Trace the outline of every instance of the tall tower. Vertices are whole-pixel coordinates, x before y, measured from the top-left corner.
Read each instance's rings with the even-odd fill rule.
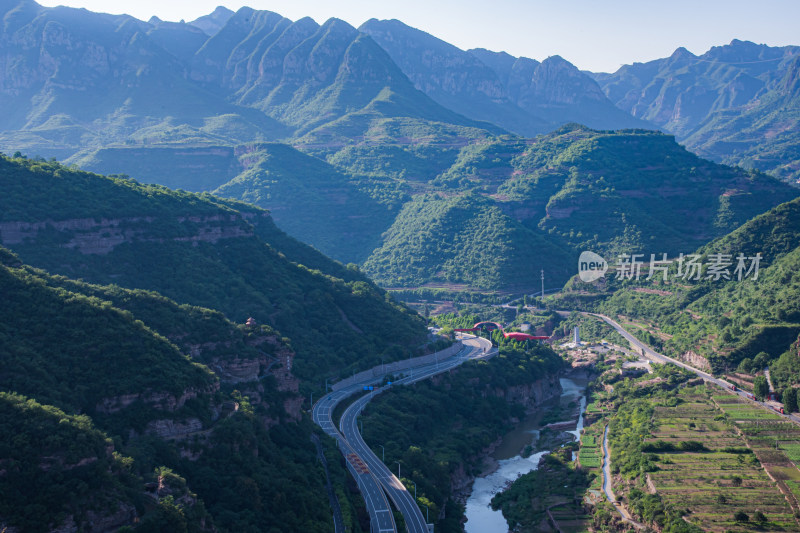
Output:
[[[576,346],[580,344],[579,326],[575,326],[574,329],[573,337],[573,341]]]
[[[541,270],[541,284],[542,288],[541,295],[542,299],[544,296],[544,272],[542,268]]]

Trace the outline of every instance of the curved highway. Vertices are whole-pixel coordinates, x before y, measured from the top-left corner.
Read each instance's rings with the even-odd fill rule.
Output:
[[[332,415],[336,405],[347,397],[355,393],[357,389],[351,390],[346,389],[339,391],[333,392],[325,396],[316,403],[313,408],[313,421],[322,428],[324,432],[336,440],[340,451],[347,460],[347,468],[353,476],[364,499],[370,516],[371,531],[379,533],[397,532],[392,510],[380,484],[371,471],[363,467],[358,456],[341,433],[336,428],[332,421]]]
[[[363,390],[363,386],[382,382],[382,376],[374,377],[366,381],[353,384],[341,390],[327,394],[313,406],[313,419],[327,434],[337,439],[341,451],[348,459],[348,467],[358,481],[373,523],[372,529],[380,532],[397,530],[384,491],[403,515],[408,531],[412,533],[428,533],[429,529],[424,516],[413,497],[400,481],[366,444],[358,430],[358,416],[369,401],[376,395],[393,386],[414,383],[451,369],[470,359],[489,358],[498,352],[491,349],[491,342],[480,337],[462,336],[464,347],[457,354],[433,363],[422,364],[405,370],[405,376],[388,387],[378,388],[353,402],[343,413],[338,432],[331,419],[336,405],[344,399]],[[354,462],[359,468],[350,468]]]

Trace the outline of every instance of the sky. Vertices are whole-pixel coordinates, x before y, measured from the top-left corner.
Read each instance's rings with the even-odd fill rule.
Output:
[[[223,5],[234,11],[245,5],[257,9],[274,11],[294,21],[307,15],[321,23],[332,17],[340,18],[357,27],[370,18],[397,19],[464,49],[480,47],[541,60],[552,55],[560,55],[580,68],[597,72],[613,72],[622,65],[665,57],[681,46],[698,55],[713,46],[727,44],[735,38],[776,46],[791,44],[800,45],[800,1],[794,0],[531,0],[247,0],[38,0],[44,6],[65,5],[116,14],[125,13],[146,21],[153,15],[168,21],[192,20],[213,11],[217,5]]]

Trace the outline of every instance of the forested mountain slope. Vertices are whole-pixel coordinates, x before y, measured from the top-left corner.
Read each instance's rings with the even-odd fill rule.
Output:
[[[719,165],[697,157],[677,144],[671,136],[643,130],[597,131],[571,124],[532,141],[507,136],[459,148],[431,147],[413,152],[390,147],[350,148],[326,156],[331,167],[316,166],[323,176],[303,179],[319,183],[314,196],[335,193],[343,183],[364,193],[383,206],[382,218],[374,217],[373,236],[387,227],[375,248],[361,251],[354,259],[365,257],[364,269],[384,286],[416,286],[428,283],[458,285],[482,288],[531,289],[540,286],[540,269],[555,286],[572,276],[579,253],[586,249],[613,255],[626,251],[676,253],[691,251],[716,237],[724,235],[752,217],[798,195],[798,191],[766,175]],[[331,254],[329,234],[350,234],[349,221],[331,216],[329,225],[316,225],[310,213],[305,218],[303,238]],[[288,210],[302,217],[302,200],[282,202],[282,197],[265,198],[277,185],[262,186],[260,194],[250,179],[246,194],[236,197],[252,199],[277,211]],[[276,161],[267,160],[271,173],[281,172]],[[426,157],[430,171],[425,172],[422,162]],[[328,200],[329,209],[336,209],[337,203]]]
[[[213,310],[177,304],[156,293],[89,284],[53,276],[25,265],[15,256],[0,247],[0,286],[5,297],[0,304],[0,359],[4,364],[0,379],[0,418],[2,422],[0,486],[0,524],[24,531],[51,531],[57,527],[115,529],[125,525],[144,532],[160,527],[192,531],[235,531],[268,526],[284,530],[328,531],[331,526],[324,483],[310,438],[311,422],[301,420],[297,378],[292,375],[293,352],[277,332],[268,327],[235,325]],[[288,493],[296,494],[315,510],[295,508],[281,499]],[[344,472],[336,462],[331,467],[339,484]],[[341,502],[350,517],[349,501]],[[246,495],[240,485],[247,479]]]
[[[713,241],[696,251],[704,263],[714,262],[713,253],[729,256],[728,276],[715,280],[704,271],[699,281],[677,278],[674,266],[666,284],[658,275],[652,281],[626,282],[599,307],[605,311],[651,321],[667,336],[653,340],[670,353],[678,355],[691,351],[707,359],[715,370],[733,370],[745,359],[752,360],[762,352],[761,367],[787,350],[800,332],[800,279],[797,274],[800,263],[800,200],[796,199],[780,205],[749,221],[729,234]],[[747,276],[735,274],[739,253],[746,257],[744,275],[757,254],[761,254],[756,279],[754,270]]]
[[[240,324],[250,316],[290,337],[293,348],[300,353],[295,373],[304,379],[335,371],[347,373],[350,365],[369,365],[392,346],[419,343],[425,334],[420,318],[394,303],[355,269],[344,267],[286,236],[274,226],[266,211],[206,195],[174,192],[160,186],[143,186],[133,181],[102,177],[41,161],[1,158],[0,163],[0,186],[6,192],[0,199],[0,242],[16,251],[24,261],[57,273],[101,284],[113,283],[124,287],[154,290],[179,302],[216,309]]]

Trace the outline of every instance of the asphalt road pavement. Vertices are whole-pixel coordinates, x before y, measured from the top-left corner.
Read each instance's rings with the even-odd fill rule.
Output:
[[[403,515],[408,530],[412,533],[428,533],[429,529],[421,510],[408,490],[383,462],[376,456],[363,440],[358,427],[358,416],[368,402],[389,387],[411,384],[449,370],[470,359],[489,358],[497,353],[488,340],[470,335],[462,335],[464,348],[456,354],[444,359],[404,370],[404,376],[388,387],[378,388],[355,401],[345,410],[340,421],[340,431],[335,427],[332,418],[336,406],[344,399],[363,390],[364,385],[373,385],[382,381],[382,376],[371,378],[323,396],[313,407],[313,420],[329,435],[337,440],[340,450],[348,460],[348,468],[357,481],[369,512],[373,530],[382,533],[397,530],[386,495],[386,493]]]

